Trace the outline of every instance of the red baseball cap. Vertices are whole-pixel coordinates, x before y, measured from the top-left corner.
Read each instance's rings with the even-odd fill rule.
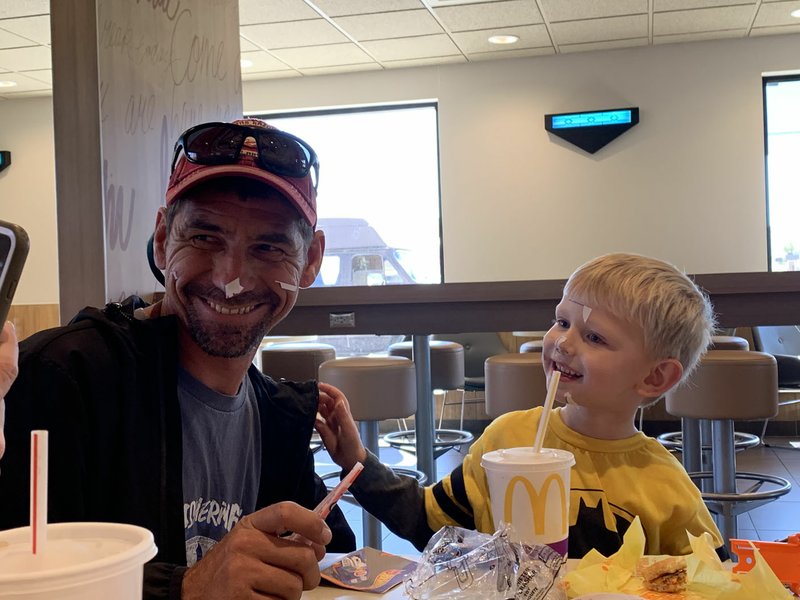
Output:
[[[261,182],[271,187],[290,200],[309,224],[314,227],[317,221],[316,206],[316,189],[310,170],[304,177],[296,177],[284,176],[268,170],[262,164],[259,158],[259,152],[254,139],[247,136],[242,146],[238,159],[234,162],[223,164],[197,164],[186,159],[185,149],[181,153],[169,179],[166,195],[166,205],[170,204],[184,195],[187,190],[202,182],[221,177],[244,177]],[[235,125],[260,129],[281,131],[259,119],[245,118],[231,122]],[[213,124],[209,124],[209,134],[213,136]],[[306,143],[301,144],[310,150]]]

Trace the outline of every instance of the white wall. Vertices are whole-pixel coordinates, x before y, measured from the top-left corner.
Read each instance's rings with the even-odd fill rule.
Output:
[[[439,103],[446,280],[450,282],[557,278],[566,277],[577,264],[604,251],[629,250],[661,256],[694,273],[767,270],[761,77],[763,72],[800,69],[800,34],[744,40],[729,40],[537,58],[244,83],[244,106],[246,112],[438,98]],[[32,237],[32,250],[15,301],[19,303],[58,303],[52,119],[52,98],[0,101],[0,149],[11,149],[13,165],[0,175],[0,219],[19,222]],[[543,114],[630,105],[641,107],[641,123],[592,157],[547,134],[543,128]]]
[[[57,238],[55,203],[55,183],[52,102],[52,97],[0,101],[0,149],[11,151],[12,164],[0,174],[0,219],[17,223],[27,231],[31,241],[30,252],[14,300],[14,304],[40,304],[57,303],[59,298]]]
[[[445,277],[447,282],[561,278],[567,276],[578,264],[600,253],[617,250],[641,252],[667,259],[692,273],[767,271],[762,94],[762,73],[800,68],[800,34],[741,40],[726,40],[489,62],[303,78],[245,82],[243,89],[245,112],[438,98],[439,114]],[[545,132],[544,113],[640,106],[640,124],[592,156]]]

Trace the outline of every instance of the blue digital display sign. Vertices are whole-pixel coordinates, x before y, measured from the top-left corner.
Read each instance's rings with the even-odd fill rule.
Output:
[[[556,115],[552,117],[552,129],[559,129],[577,127],[604,126],[626,124],[631,123],[631,110],[611,110],[613,111],[590,112]]]

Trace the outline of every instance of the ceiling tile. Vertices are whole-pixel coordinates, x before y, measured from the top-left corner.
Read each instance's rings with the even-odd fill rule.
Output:
[[[564,44],[559,46],[560,53],[572,53],[590,51],[598,51],[631,47],[646,46],[649,44],[649,38],[645,37],[608,41],[577,44]]]
[[[242,78],[245,81],[250,81],[270,79],[274,79],[296,77],[300,77],[301,73],[295,70],[274,71],[270,71],[246,74],[243,73]]]
[[[22,71],[26,70],[47,69],[51,68],[51,53],[49,47],[41,46],[34,46],[34,47],[0,50],[0,67]]]
[[[519,36],[519,41],[512,45],[498,45],[489,43],[488,38],[496,32],[496,30],[473,31],[468,32],[454,33],[453,38],[462,51],[469,54],[482,52],[491,53],[496,53],[519,49],[548,47],[553,48],[549,35],[545,26],[541,24],[522,27],[504,28],[502,33]]]
[[[451,32],[477,30],[542,23],[543,20],[535,2],[528,0],[508,0],[476,4],[471,4],[439,8],[434,9],[435,13]]]
[[[387,68],[405,68],[445,64],[466,63],[467,59],[461,55],[453,55],[453,56],[429,58],[423,58],[411,60],[383,61],[383,65]]]
[[[291,68],[270,54],[264,51],[256,51],[254,52],[241,52],[241,60],[248,60],[252,62],[252,66],[248,67],[242,67],[242,73],[247,73],[263,71],[284,70]]]
[[[635,15],[633,16],[613,17],[588,20],[563,22],[551,24],[551,31],[557,45],[594,42],[628,39],[648,36],[648,15]]]
[[[753,27],[765,27],[781,25],[795,25],[800,23],[800,19],[791,16],[791,12],[795,10],[800,10],[800,0],[794,0],[794,1],[766,3],[761,5],[755,19]]]
[[[319,14],[301,0],[239,0],[239,18],[240,26],[261,23],[275,23],[318,18]]]
[[[367,14],[412,9],[416,9],[422,6],[420,0],[312,0],[314,4],[326,14],[331,17],[336,17],[350,15]]]
[[[747,29],[735,29],[723,31],[706,32],[683,34],[678,34],[662,36],[654,36],[653,41],[653,45],[660,45],[672,43],[677,43],[709,40],[716,39],[745,37],[747,33]]]
[[[469,61],[479,61],[503,59],[538,56],[553,55],[555,52],[553,46],[543,48],[532,48],[513,50],[507,50],[500,53],[494,52],[480,52],[468,55]]]
[[[12,19],[8,19],[0,21],[0,28],[4,29],[39,44],[50,45],[51,41],[50,22],[49,14],[40,16]]]
[[[313,46],[298,48],[291,48],[275,50],[273,54],[296,69],[307,69],[311,68],[372,62],[372,58],[360,49],[356,44],[350,43],[322,46]]]
[[[661,35],[702,32],[707,31],[718,31],[734,29],[749,28],[754,9],[750,6],[735,6],[720,8],[710,8],[660,13],[653,14],[653,35]]]
[[[36,15],[47,15],[50,11],[50,0],[0,0],[0,19],[20,17]]]
[[[461,53],[446,34],[407,38],[401,38],[364,42],[363,46],[380,61],[412,59],[431,57],[457,55]]]
[[[240,34],[250,41],[265,49],[288,48],[330,44],[349,41],[345,36],[324,19],[316,19],[314,20],[298,21],[290,23],[251,25],[240,27]]]
[[[14,81],[18,85],[11,88],[0,88],[0,93],[8,94],[38,90],[47,90],[51,88],[51,86],[43,82],[24,75],[20,73],[4,73],[1,78],[5,81]]]
[[[757,4],[756,0],[654,0],[654,12],[658,12],[678,10],[686,10],[704,8],[728,6],[741,5],[747,5],[754,6]]]
[[[22,73],[26,76],[43,82],[52,87],[52,70],[48,69],[43,69],[41,70],[36,70],[26,71]]]
[[[648,0],[571,0],[567,2],[563,0],[542,0],[542,10],[545,17],[551,23],[560,21],[575,20],[583,20],[592,18],[618,16],[646,13],[648,12]]]
[[[259,47],[240,35],[239,38],[240,48],[240,52],[246,52],[259,50]]]
[[[302,74],[307,75],[316,75],[335,74],[347,72],[366,71],[382,70],[382,68],[379,64],[372,62],[370,63],[351,65],[302,69]]]
[[[359,41],[407,37],[443,33],[442,28],[427,10],[412,10],[378,14],[341,17],[336,19],[336,23],[351,36]]]
[[[2,28],[4,22],[0,20],[0,49],[27,47],[35,45],[34,43],[27,39],[14,34]]]
[[[800,23],[794,25],[777,26],[773,27],[753,28],[750,32],[750,37],[758,37],[768,35],[779,35],[796,33],[800,33]]]

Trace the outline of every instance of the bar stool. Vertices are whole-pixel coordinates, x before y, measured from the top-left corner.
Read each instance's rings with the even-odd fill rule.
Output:
[[[358,422],[360,434],[365,447],[379,457],[378,423],[382,420],[408,417],[416,412],[416,384],[414,362],[401,357],[385,356],[364,356],[360,357],[348,357],[324,362],[319,369],[320,380],[338,387],[347,396],[353,418]],[[365,545],[381,550],[381,522],[367,512],[363,510],[363,537]],[[425,482],[425,475],[413,469],[392,467],[395,472],[401,475],[414,477],[421,483]],[[339,473],[331,473],[321,478],[326,481],[332,477],[337,477]]]
[[[486,401],[486,414],[493,418],[510,411],[523,410],[544,404],[547,388],[541,353],[525,352],[527,353],[511,353],[492,356],[485,361]]]
[[[519,352],[522,353],[541,353],[543,349],[543,340],[531,340],[524,343],[520,345]]]
[[[692,419],[681,419],[681,431],[664,433],[658,436],[657,440],[671,451],[680,451],[682,455],[682,462],[687,471],[695,471],[710,470],[711,459],[710,452],[711,428],[708,422]],[[729,335],[717,335],[713,337],[707,351],[728,350],[736,350],[749,351],[749,343],[745,338]],[[734,443],[737,452],[749,448],[757,446],[761,443],[761,438],[753,434],[742,432],[734,432]],[[683,441],[686,435],[687,442],[685,452]]]
[[[474,439],[473,434],[463,428],[465,400],[464,382],[465,378],[464,347],[459,343],[441,340],[431,340],[430,345],[431,385],[432,390],[445,390],[445,394],[442,403],[438,427],[434,431],[433,451],[435,459],[452,448],[459,449],[464,445],[470,444]],[[448,390],[457,390],[460,395],[460,420],[459,429],[446,429],[442,428]],[[384,435],[384,441],[393,447],[411,452],[416,450],[416,431],[405,429]],[[412,359],[412,342],[398,342],[389,346],[388,355]]]
[[[729,549],[729,539],[737,537],[736,516],[776,499],[790,491],[791,485],[786,479],[766,474],[736,471],[733,420],[759,420],[777,415],[778,408],[777,364],[773,356],[764,353],[736,350],[715,350],[707,353],[688,382],[676,389],[670,390],[666,396],[666,409],[670,414],[687,419],[708,419],[711,423],[711,441],[712,469],[690,472],[690,477],[695,481],[711,480],[711,489],[701,491],[703,498],[710,511],[716,515],[725,544]],[[740,492],[736,488],[739,481],[753,482],[751,486]],[[771,489],[760,491],[764,484],[770,484]]]
[[[327,344],[311,342],[284,342],[270,345],[262,349],[261,356],[261,369],[264,374],[276,380],[304,381],[317,380],[319,366],[325,361],[334,359],[336,355],[334,346]],[[321,450],[323,446],[321,438],[316,431],[312,434],[310,446],[314,454]]]
[[[261,356],[261,371],[276,380],[283,379],[294,381],[305,381],[318,379],[318,369],[323,362],[334,359],[337,355],[334,346],[327,344],[312,342],[286,342],[270,345],[262,349]]]

